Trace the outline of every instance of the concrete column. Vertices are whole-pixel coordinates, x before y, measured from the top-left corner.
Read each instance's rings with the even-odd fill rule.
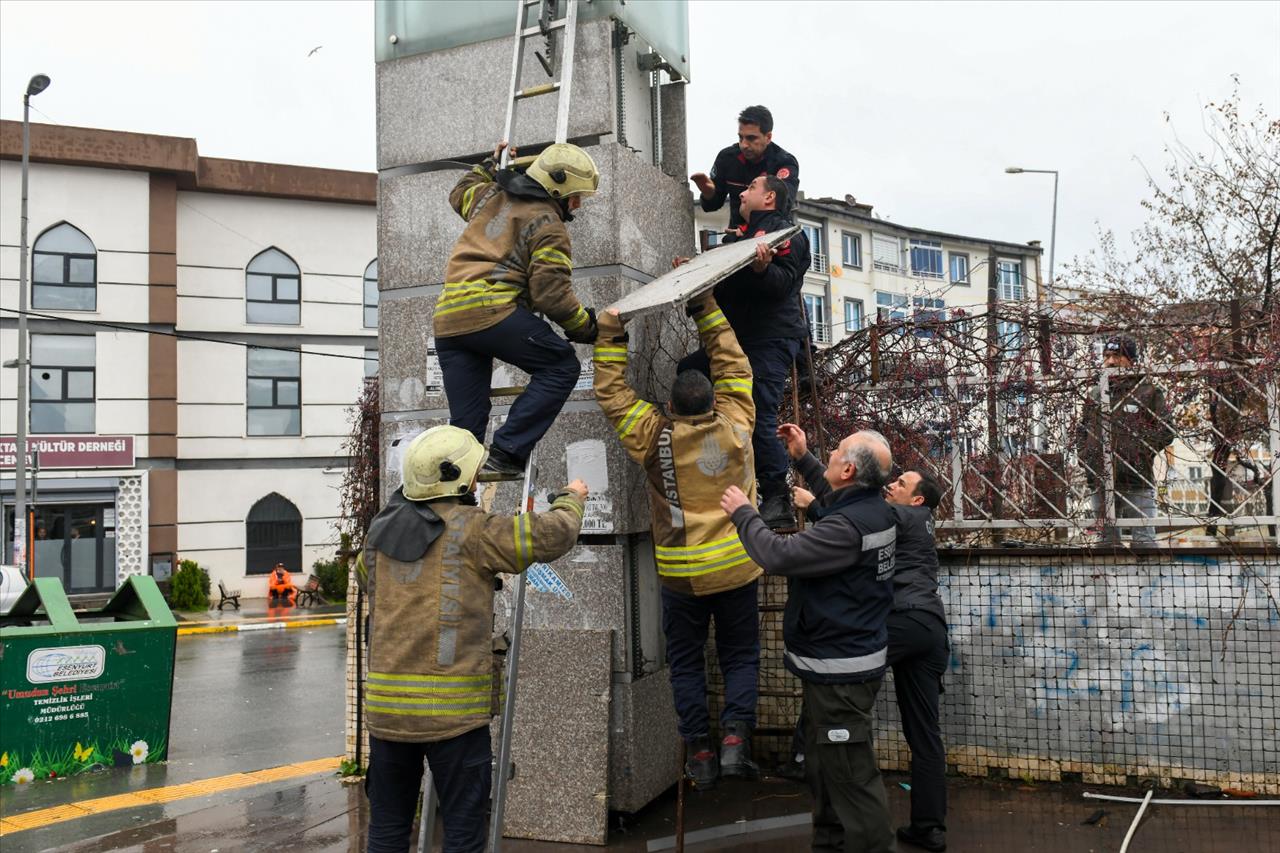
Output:
[[[574,595],[570,601],[529,590],[513,749],[517,773],[509,790],[507,834],[561,842],[604,843],[609,809],[636,811],[677,780],[678,740],[662,646],[647,505],[640,471],[623,452],[591,393],[591,347],[578,346],[583,381],[537,450],[540,495],[581,475],[593,489],[587,527],[576,549],[552,566]],[[447,193],[463,171],[437,161],[474,158],[492,149],[502,130],[512,41],[505,38],[380,63],[378,67],[379,255],[383,497],[399,485],[399,452],[391,445],[449,417],[433,349],[431,320],[448,256],[465,223],[448,206]],[[601,170],[600,188],[571,223],[576,289],[584,304],[600,309],[670,268],[672,256],[693,254],[692,197],[685,177],[684,98],[673,86],[663,102],[665,160],[660,169],[650,155],[616,143],[616,83],[611,20],[580,23],[573,80],[570,139],[588,149]],[[634,378],[642,392],[654,395],[674,376],[674,356],[691,339],[679,310],[634,329]],[[527,151],[551,140],[553,96],[522,103],[515,143]],[[515,511],[518,485],[505,484],[494,492],[493,511]],[[509,367],[495,372],[494,385],[522,384],[524,377]],[[512,582],[497,601],[496,623],[504,626]],[[630,60],[623,64],[623,76],[642,74]],[[505,415],[506,405],[493,408],[495,426]]]

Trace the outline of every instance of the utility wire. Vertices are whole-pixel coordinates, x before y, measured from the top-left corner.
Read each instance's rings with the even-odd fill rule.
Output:
[[[121,331],[172,337],[181,340],[188,340],[244,347],[248,349],[266,349],[294,353],[307,356],[378,362],[379,358],[312,351],[296,348],[221,339],[182,332],[142,329],[135,326],[54,315],[31,311],[22,312],[14,308],[0,307],[0,311],[17,315],[25,313],[26,317],[72,323]]]

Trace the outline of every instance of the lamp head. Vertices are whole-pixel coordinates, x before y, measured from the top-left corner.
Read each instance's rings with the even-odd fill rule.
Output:
[[[31,78],[28,84],[26,92],[28,96],[36,95],[44,91],[50,85],[51,81],[49,75],[37,74]]]
[[[1006,173],[1011,174],[1019,174],[1024,172],[1024,169],[1020,167],[1007,167],[1005,170]]]

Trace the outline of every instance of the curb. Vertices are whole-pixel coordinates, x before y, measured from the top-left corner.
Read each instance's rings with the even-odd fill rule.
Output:
[[[178,627],[177,632],[178,636],[183,636],[239,632],[296,629],[340,625],[345,627],[348,618],[342,617],[251,623],[209,624],[196,624]]]

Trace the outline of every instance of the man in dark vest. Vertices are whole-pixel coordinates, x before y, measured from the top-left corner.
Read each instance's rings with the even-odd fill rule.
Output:
[[[888,618],[889,658],[904,734],[911,751],[911,824],[897,829],[899,840],[936,853],[945,850],[946,755],[940,732],[939,701],[942,680],[949,658],[945,612],[938,590],[938,564],[934,531],[933,513],[941,498],[939,483],[926,472],[912,468],[887,485],[884,494],[897,520],[893,609]],[[797,506],[806,509],[807,518],[816,519],[820,508],[832,499],[833,492],[824,478],[823,464],[808,450],[804,432],[794,424],[782,424],[777,432],[811,491],[796,487],[794,499]]]
[[[872,741],[872,710],[888,660],[887,619],[891,608],[897,519],[881,493],[892,464],[889,446],[881,434],[866,429],[846,437],[830,455],[823,475],[833,495],[816,510],[817,521],[803,532],[783,538],[769,530],[740,488],[728,487],[720,504],[732,519],[748,555],[768,574],[787,576],[789,583],[784,621],[785,665],[802,681],[807,779],[814,799],[812,850],[880,853],[895,850],[885,789],[877,766]]]

